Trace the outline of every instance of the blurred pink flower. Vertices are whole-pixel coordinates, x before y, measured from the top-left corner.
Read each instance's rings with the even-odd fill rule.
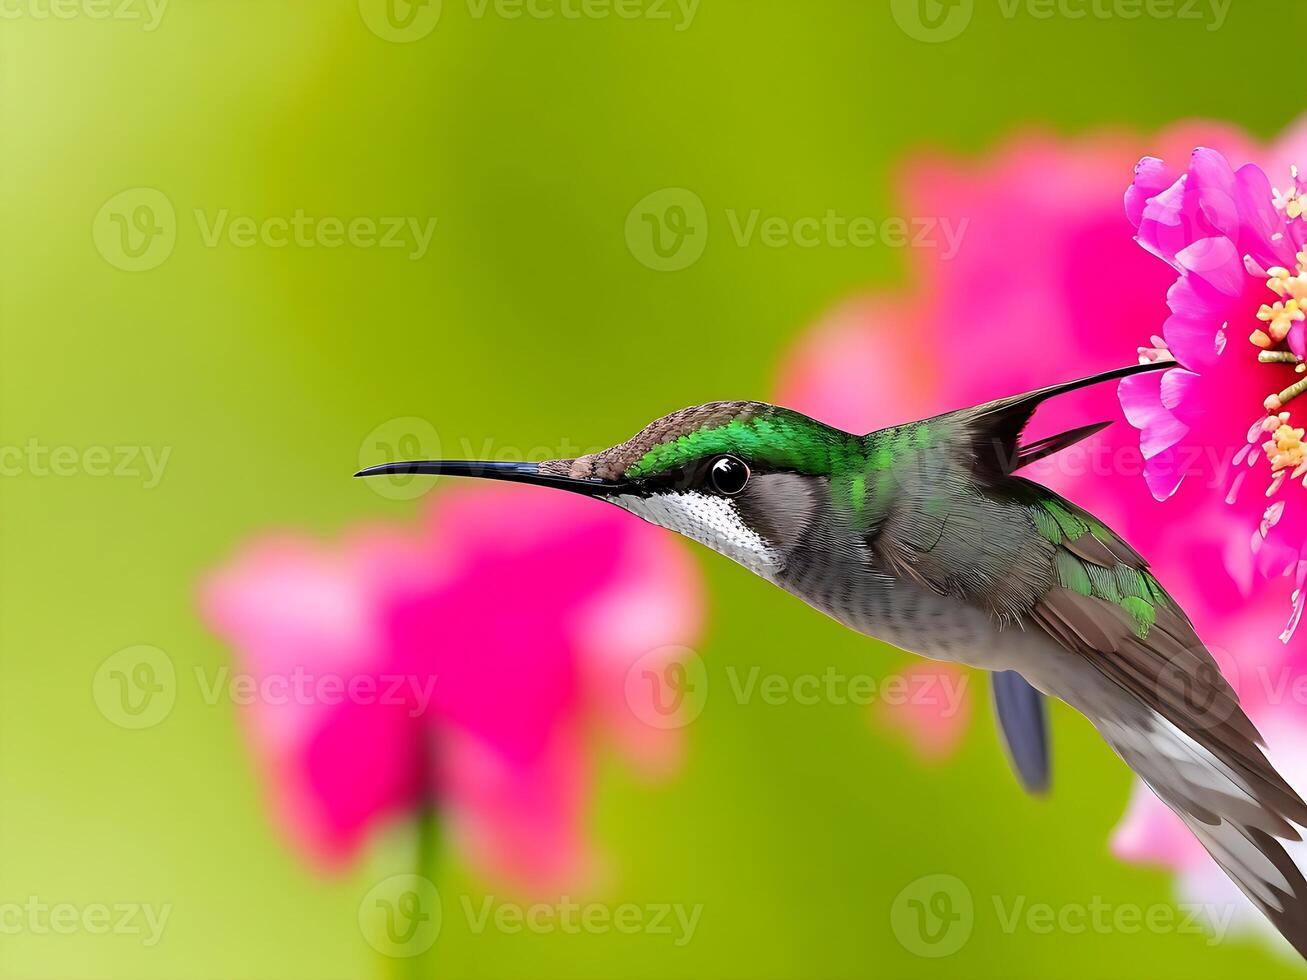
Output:
[[[582,825],[590,781],[584,741],[592,722],[604,727],[627,757],[649,773],[665,772],[677,763],[679,744],[675,727],[647,725],[649,706],[631,702],[649,688],[626,684],[627,673],[640,664],[677,656],[698,634],[701,616],[698,572],[678,541],[612,508],[576,497],[508,487],[439,493],[418,529],[358,527],[333,547],[296,534],[268,535],[247,545],[202,586],[202,609],[209,626],[234,647],[238,669],[248,673],[257,693],[243,716],[280,822],[297,844],[326,864],[352,857],[372,831],[433,801],[456,841],[480,870],[530,890],[543,890],[575,881],[587,870],[589,851]]]
[[[862,432],[935,413],[941,372],[934,357],[925,356],[914,320],[914,304],[897,296],[858,296],[840,306],[807,331],[781,361],[778,402],[851,432]]]
[[[1296,171],[1285,194],[1274,193],[1265,172],[1251,163],[1235,170],[1219,152],[1204,148],[1193,152],[1187,173],[1177,176],[1155,157],[1142,159],[1126,196],[1126,209],[1143,247],[1169,264],[1178,275],[1166,296],[1171,313],[1148,356],[1174,356],[1184,367],[1122,381],[1119,394],[1130,423],[1139,429],[1147,483],[1159,501],[1170,497],[1188,474],[1183,461],[1203,452],[1234,472],[1223,479],[1226,501],[1238,508],[1247,526],[1259,528],[1251,540],[1257,573],[1268,577],[1297,571],[1293,614],[1281,638],[1288,640],[1302,612],[1307,522],[1300,479],[1307,471],[1307,452],[1291,397],[1307,383],[1300,373],[1305,345],[1302,303],[1307,308],[1307,229]]]
[[[920,757],[926,761],[938,761],[950,757],[958,748],[970,721],[971,704],[966,695],[971,675],[958,666],[942,662],[912,663],[902,670],[897,682],[887,679],[881,688],[882,696],[875,702],[872,717],[875,724],[882,729],[905,734]],[[900,689],[895,695],[894,686]]]

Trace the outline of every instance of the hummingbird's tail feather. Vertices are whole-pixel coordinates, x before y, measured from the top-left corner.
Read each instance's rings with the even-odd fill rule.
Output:
[[[1068,703],[1087,717],[1111,747],[1162,802],[1177,815],[1236,886],[1302,956],[1307,959],[1307,880],[1285,844],[1302,854],[1301,833],[1307,814],[1295,791],[1284,782],[1252,738],[1242,738],[1226,730],[1213,737],[1226,723],[1225,712],[1234,710],[1246,724],[1236,701],[1222,697],[1215,675],[1154,678],[1148,688],[1182,682],[1194,707],[1208,714],[1205,729],[1192,729],[1193,714],[1178,721],[1173,707],[1157,703],[1086,656],[1077,655],[1054,636],[1053,647],[1028,655],[1020,669],[1039,689]]]
[[[1141,726],[1127,705],[1124,711],[1107,711],[1091,719],[1110,745],[1162,801],[1179,816],[1230,879],[1303,957],[1307,958],[1307,881],[1283,843],[1299,839],[1297,828],[1286,828],[1274,804],[1260,797],[1256,786],[1216,755],[1154,711]]]
[[[1166,805],[1178,814],[1227,875],[1307,959],[1307,882],[1283,843],[1300,841],[1307,824],[1307,805],[1263,752],[1264,741],[1188,617],[1130,546],[1093,516],[1053,493],[1019,478],[1005,478],[1009,491],[1027,503],[1037,534],[1052,546],[1056,583],[1028,610],[1022,621],[1036,636],[1041,630],[1052,646],[1029,661],[1014,664],[1035,686],[1068,702],[1087,716],[1116,751]]]
[[[1142,581],[1155,602],[1148,613],[1130,597],[1118,603],[1093,594],[1093,576],[1103,580],[1097,566],[1081,561],[1091,585],[1090,594],[1069,587],[1055,586],[1030,616],[1060,648],[1055,670],[1079,672],[1070,683],[1064,679],[1054,692],[1086,715],[1118,754],[1171,810],[1177,813],[1228,876],[1306,959],[1307,955],[1307,881],[1286,850],[1284,841],[1300,841],[1307,822],[1307,805],[1265,756],[1261,735],[1240,706],[1237,695],[1179,607],[1148,576]],[[1117,587],[1132,580],[1123,561],[1113,569]],[[1065,660],[1065,653],[1072,653],[1079,666],[1071,668]],[[1070,570],[1070,557],[1061,562]]]

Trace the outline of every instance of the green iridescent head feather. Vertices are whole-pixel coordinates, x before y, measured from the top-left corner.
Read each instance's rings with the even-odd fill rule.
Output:
[[[767,406],[763,411],[746,413],[728,420],[710,420],[698,428],[668,436],[652,445],[624,471],[623,476],[628,479],[641,479],[674,469],[705,457],[720,454],[734,454],[757,465],[814,475],[830,475],[860,464],[865,460],[865,441],[790,410]]]
[[[917,422],[858,436],[823,423],[801,413],[762,402],[724,401],[689,407],[654,420],[633,437],[606,450],[574,459],[554,460],[540,464],[543,472],[584,480],[635,481],[648,479],[720,454],[737,455],[753,467],[830,478],[855,510],[860,512],[866,497],[883,497],[891,488],[890,471],[905,459],[914,458],[924,449],[935,450],[945,437],[944,428],[932,421]]]

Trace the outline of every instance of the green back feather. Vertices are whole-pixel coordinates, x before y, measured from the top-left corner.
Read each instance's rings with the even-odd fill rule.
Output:
[[[1085,512],[1041,487],[1029,505],[1032,521],[1040,534],[1057,547],[1056,564],[1058,584],[1077,593],[1116,604],[1130,614],[1138,636],[1144,640],[1155,621],[1158,607],[1179,608],[1139,557],[1107,527]],[[1086,535],[1107,547],[1091,549],[1107,564],[1084,557],[1089,551]]]

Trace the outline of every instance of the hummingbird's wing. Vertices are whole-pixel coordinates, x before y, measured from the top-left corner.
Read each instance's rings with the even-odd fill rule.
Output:
[[[1009,760],[1024,789],[1032,794],[1042,794],[1048,791],[1051,782],[1048,720],[1044,695],[1033,687],[1021,674],[1015,671],[999,671],[992,675],[993,698],[997,717]]]
[[[1281,842],[1301,840],[1298,827],[1307,827],[1307,806],[1266,759],[1259,734],[1187,617],[1129,545],[1089,514],[1045,488],[1011,474],[1029,455],[1018,445],[1022,429],[1041,400],[1086,383],[1124,376],[1125,370],[870,435],[893,455],[882,476],[888,491],[877,497],[865,540],[877,568],[985,610],[1001,628],[1033,629],[1048,637],[1048,676],[1077,678],[1070,688],[1047,684],[1037,663],[1026,674],[1082,711],[1129,766],[1182,819],[1225,872],[1301,954],[1307,957],[1307,882]],[[1025,448],[1037,453],[1045,443]]]
[[[1262,739],[1184,613],[1127,543],[1086,512],[1043,487],[1010,477],[1040,536],[1055,547],[1055,581],[1024,621],[1043,630],[1055,643],[1110,682],[1108,699],[1084,698],[1078,705],[1131,768],[1188,825],[1219,865],[1303,955],[1307,956],[1307,883],[1280,841],[1301,839],[1297,826],[1307,826],[1307,806],[1265,758]]]
[[[1187,617],[1130,546],[1089,514],[1045,488],[1013,476],[981,493],[982,504],[949,495],[946,478],[933,472],[934,489],[924,490],[909,516],[899,501],[868,542],[881,568],[987,610],[1001,626],[1040,631],[1049,638],[1049,676],[1076,676],[1087,682],[1056,693],[1086,715],[1123,760],[1183,820],[1224,871],[1303,956],[1307,958],[1307,882],[1281,842],[1301,840],[1298,827],[1307,827],[1307,806],[1264,756],[1262,739]],[[1040,594],[1033,595],[1041,561],[1045,570]],[[1010,563],[1012,581],[1003,582],[999,566]],[[971,569],[957,567],[973,558]]]
[[[1050,398],[1085,387],[1171,366],[1173,361],[1133,365],[866,435],[873,456],[888,459],[875,478],[876,491],[869,507],[867,542],[878,564],[887,571],[918,581],[937,592],[986,606],[1001,623],[1011,623],[1026,615],[1053,582],[1054,547],[1034,533],[1028,513],[1014,509],[1012,472],[1098,432],[1106,422],[1086,426],[1023,445],[1021,434],[1038,406]],[[1094,539],[1071,546],[1089,549],[1085,557],[1104,554],[1106,546]]]
[[[1041,534],[1057,547],[1057,582],[1032,610],[1028,621],[1043,629],[1060,647],[1089,664],[1121,694],[1105,703],[1082,707],[1115,751],[1186,824],[1226,873],[1305,957],[1307,953],[1307,882],[1280,842],[1301,840],[1298,827],[1307,826],[1307,806],[1264,756],[1262,739],[1185,614],[1129,546],[1090,515],[1046,489],[1021,481],[1031,491],[1032,515]]]

